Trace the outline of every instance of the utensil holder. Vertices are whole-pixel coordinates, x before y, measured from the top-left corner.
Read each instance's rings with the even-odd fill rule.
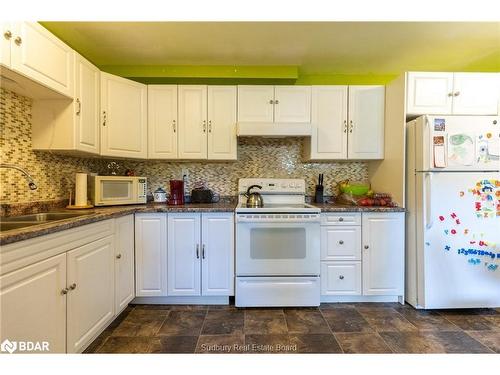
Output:
[[[324,203],[324,186],[320,185],[316,185],[315,187],[315,191],[314,202],[317,203]]]

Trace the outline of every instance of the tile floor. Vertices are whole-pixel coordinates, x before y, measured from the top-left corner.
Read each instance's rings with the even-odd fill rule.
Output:
[[[447,310],[419,311],[408,305],[404,306],[394,303],[358,303],[354,304],[323,304],[318,308],[298,308],[240,309],[233,306],[198,306],[130,305],[89,347],[85,353],[500,353],[500,309]]]

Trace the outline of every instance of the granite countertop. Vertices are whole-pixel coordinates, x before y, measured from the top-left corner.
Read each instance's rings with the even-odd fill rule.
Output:
[[[68,219],[49,222],[12,230],[0,232],[0,245],[5,245],[16,242],[73,228],[83,225],[118,217],[136,213],[171,212],[234,212],[237,204],[234,200],[222,200],[218,203],[202,204],[188,204],[177,206],[169,206],[163,203],[150,203],[143,205],[116,206],[99,208],[94,208],[88,211],[88,214]],[[313,203],[314,206],[320,208],[322,212],[404,212],[406,209],[399,207],[376,207],[354,206],[331,203],[317,204]],[[75,211],[64,210],[68,212],[73,212]]]
[[[188,204],[177,206],[169,206],[163,203],[150,203],[143,205],[137,205],[117,206],[89,209],[87,214],[68,219],[55,221],[34,225],[12,230],[0,232],[0,245],[5,245],[16,242],[69,229],[88,224],[100,221],[123,216],[136,213],[171,212],[234,212],[237,203],[233,201],[222,201],[218,203],[204,204]],[[76,212],[72,210],[63,210],[59,209],[56,211]]]

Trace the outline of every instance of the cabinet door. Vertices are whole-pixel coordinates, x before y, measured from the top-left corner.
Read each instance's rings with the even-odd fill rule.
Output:
[[[178,98],[179,102],[178,109],[179,126],[178,133],[178,154],[180,159],[207,159],[207,153],[207,86],[203,85],[180,85],[178,88]]]
[[[145,85],[106,73],[101,72],[101,109],[102,113],[101,140],[101,154],[105,156],[112,156],[136,158],[147,158],[147,90]]]
[[[500,81],[497,73],[454,73],[453,100],[453,106],[452,113],[455,115],[497,115],[498,111],[500,86]]]
[[[134,267],[134,215],[129,215],[115,219],[115,249],[114,253],[115,257],[115,316],[121,312],[135,296]]]
[[[363,295],[402,295],[404,286],[404,213],[362,213],[363,273]]]
[[[114,236],[109,236],[67,252],[67,259],[68,268],[67,277],[67,283],[69,290],[67,297],[67,353],[80,353],[114,317]]]
[[[361,262],[321,262],[321,295],[361,295]]]
[[[238,122],[274,122],[274,86],[258,85],[243,85],[238,87]]]
[[[10,68],[11,60],[11,43],[13,43],[14,30],[12,29],[12,25],[8,22],[0,22],[0,30],[1,34],[0,38],[1,42],[0,49],[0,65],[3,65]]]
[[[201,281],[200,277],[201,271],[201,251],[200,214],[194,213],[181,213],[177,214],[168,214],[168,296],[201,296]]]
[[[453,73],[414,72],[409,72],[407,78],[407,85],[408,89],[407,96],[407,114],[417,115],[422,114],[452,114],[453,82]]]
[[[81,56],[75,53],[75,97],[74,101],[75,109],[75,141],[76,149],[81,151],[99,154],[100,150],[99,143],[99,125],[100,113],[99,109],[100,97],[100,70],[93,65]]]
[[[349,96],[348,115],[349,119],[348,142],[348,159],[383,159],[384,155],[385,91],[384,86],[349,86]]]
[[[361,260],[361,226],[321,226],[321,260]]]
[[[163,213],[153,213],[151,214],[135,214],[135,261],[136,283],[136,296],[167,296],[167,214]]]
[[[0,277],[0,341],[7,339],[13,341],[48,341],[50,353],[66,353],[66,296],[60,292],[66,288],[66,254],[62,254],[9,273]]]
[[[173,159],[177,158],[177,120],[177,85],[148,85],[148,158],[155,159]]]
[[[277,123],[311,123],[311,86],[275,86],[275,101],[274,112],[275,110],[274,121]]]
[[[202,214],[202,295],[207,296],[227,296],[234,295],[234,217],[232,213],[211,214]]]
[[[310,152],[309,158],[313,159],[347,159],[347,110],[348,90],[347,86],[314,86],[312,89],[312,128]]]
[[[236,114],[237,104],[237,91],[236,86],[208,86],[208,159],[217,160],[237,160]]]
[[[36,22],[17,22],[14,26],[11,48],[11,65],[12,69],[64,95],[72,98],[74,93],[74,61],[73,50]]]

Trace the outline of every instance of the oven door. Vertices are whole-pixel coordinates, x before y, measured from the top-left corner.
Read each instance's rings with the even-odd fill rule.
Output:
[[[310,215],[310,219],[290,220],[279,218],[286,215],[237,215],[236,238],[236,275],[241,276],[309,276],[320,275],[320,230],[319,215]]]

